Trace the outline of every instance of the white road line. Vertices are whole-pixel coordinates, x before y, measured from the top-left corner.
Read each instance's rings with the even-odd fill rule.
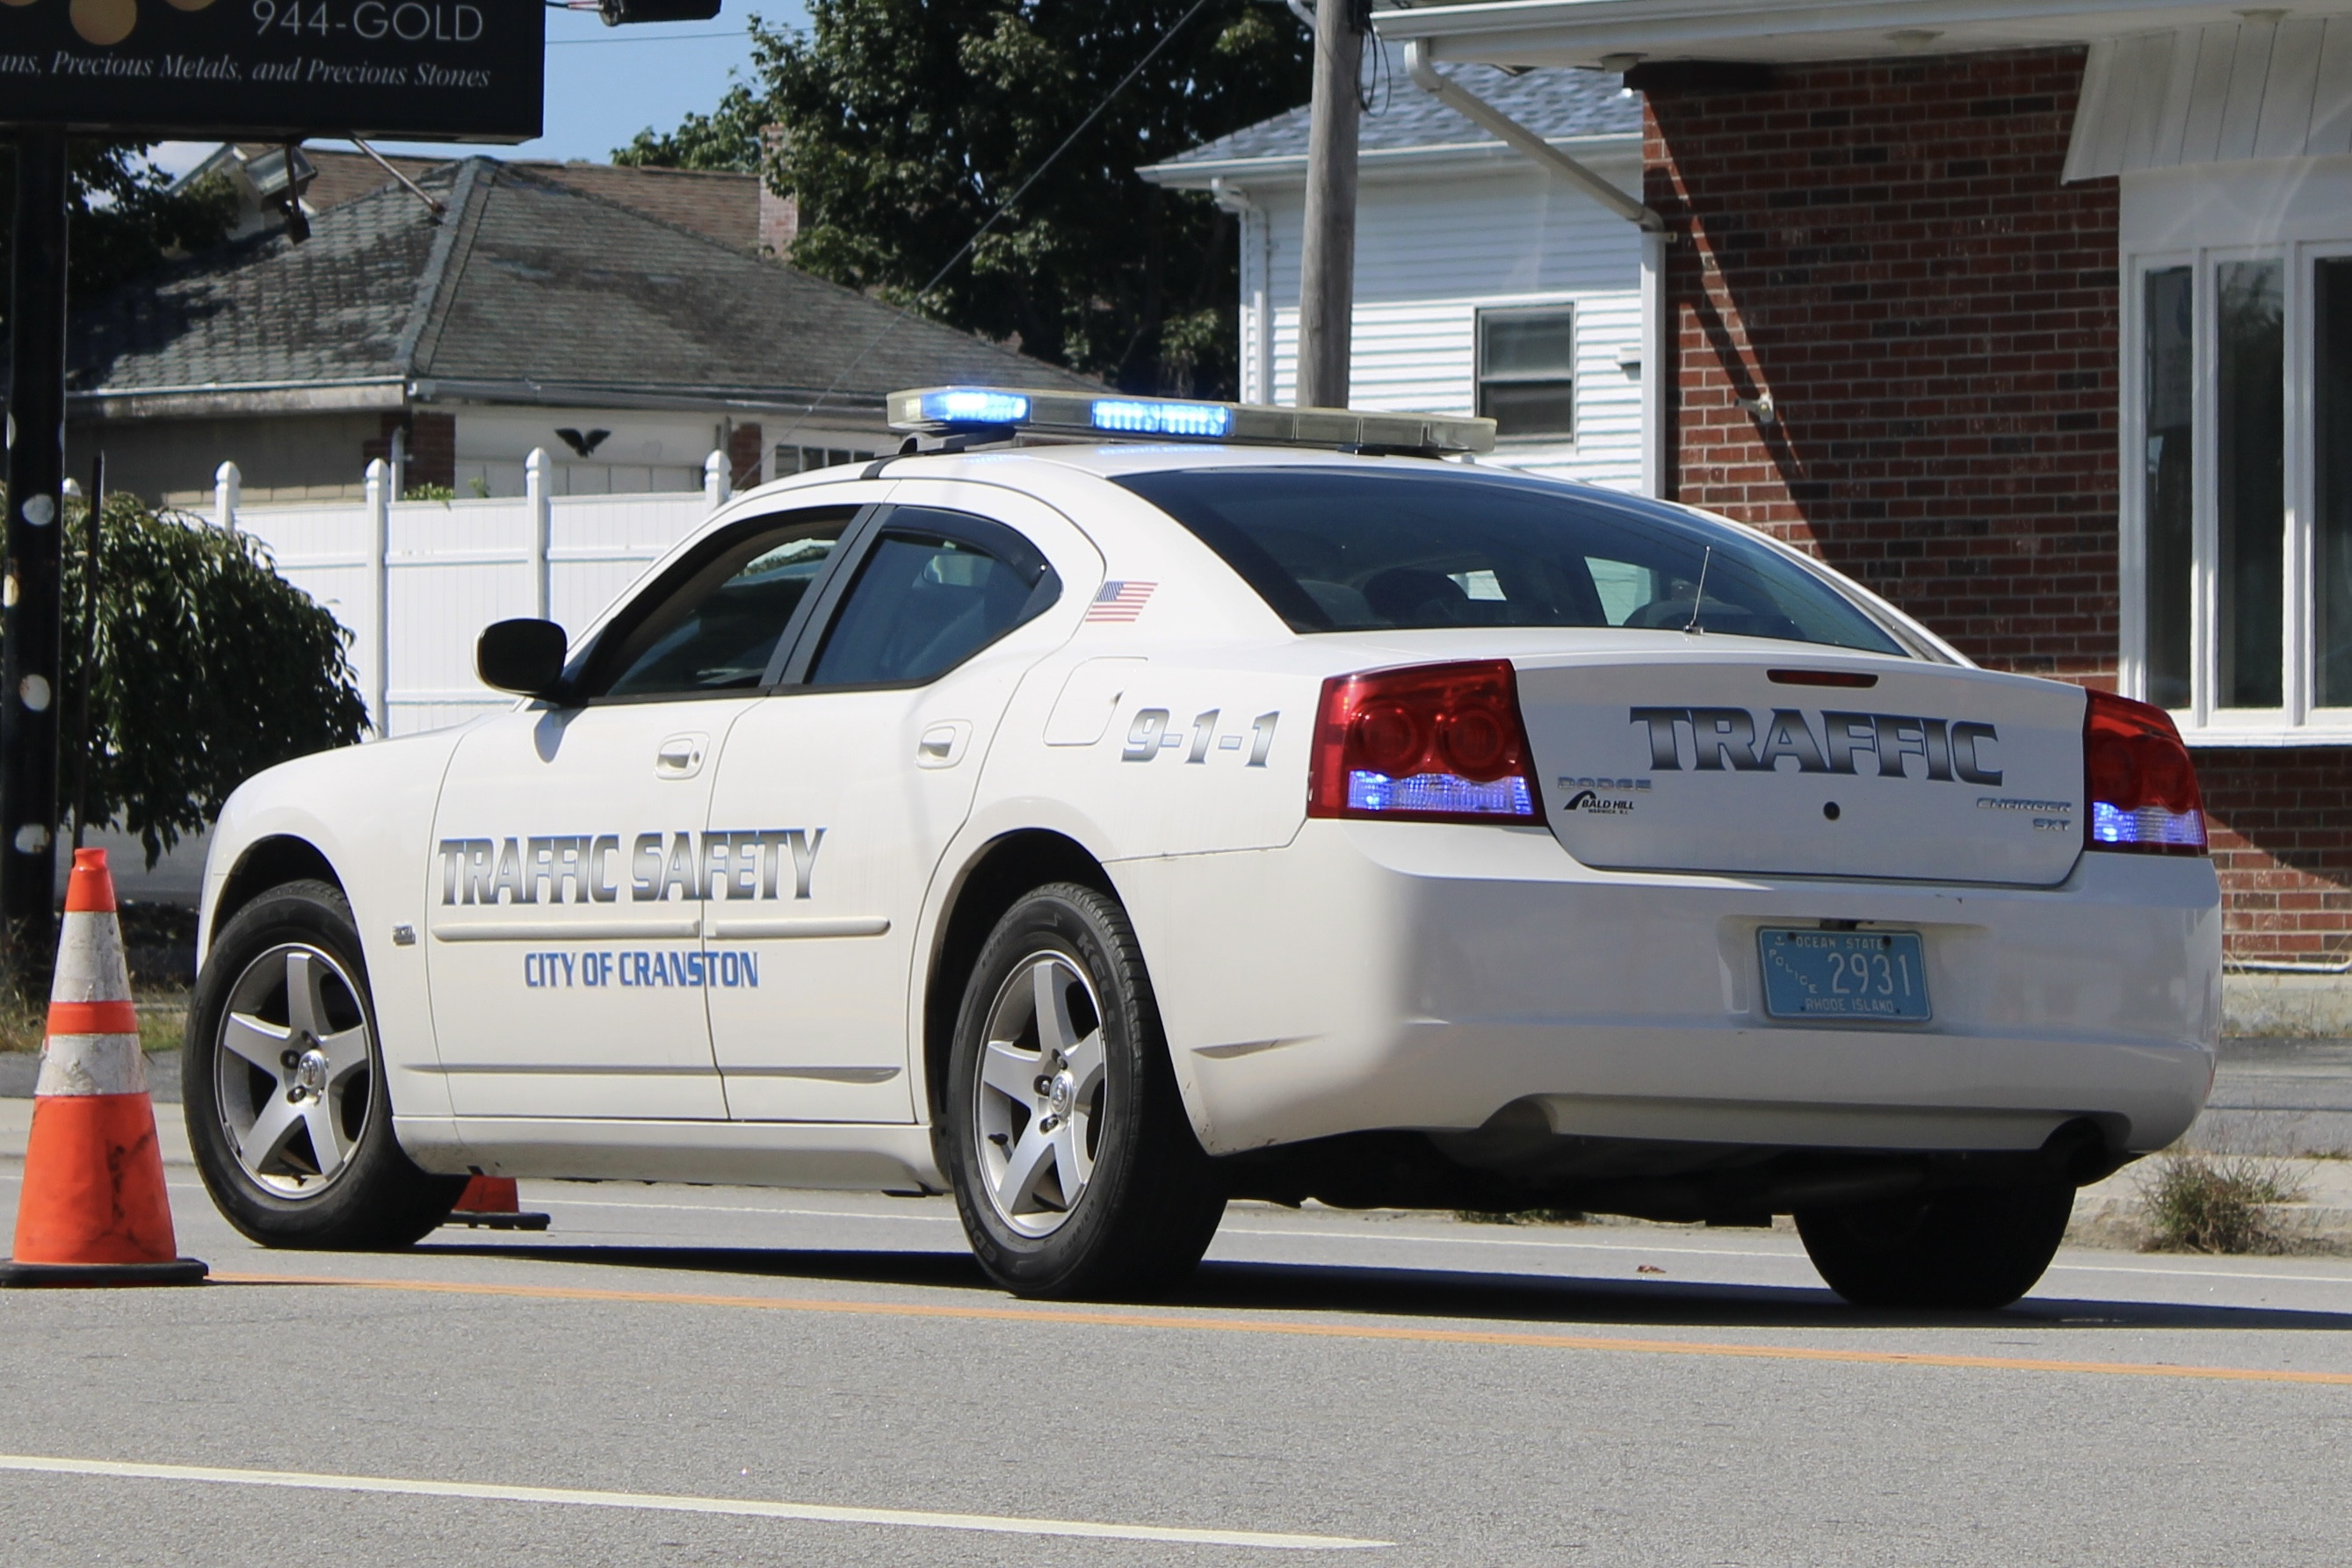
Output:
[[[1656,1240],[1578,1241],[1496,1237],[1460,1237],[1233,1226],[1221,1226],[1218,1235],[1328,1241],[1608,1252],[1807,1262],[1802,1252],[1693,1247]],[[747,1214],[847,1220],[872,1219],[939,1225],[959,1225],[954,1216],[876,1213],[763,1207],[644,1203],[534,1197],[542,1206]],[[2101,1266],[2056,1262],[2049,1271],[2352,1285],[2352,1273],[2321,1276],[2144,1265]]]
[[[2216,1270],[2053,1263],[2049,1271],[2233,1280],[2266,1282],[2304,1282],[2352,1286],[2352,1274],[2320,1276]]]
[[[1352,1242],[1361,1241],[1554,1249],[1621,1251],[1643,1249],[1673,1252],[1678,1255],[1791,1260],[1801,1258],[1799,1253],[1693,1248],[1671,1245],[1540,1240],[1509,1238],[1423,1236],[1227,1226],[1221,1226],[1218,1235]],[[547,1207],[583,1207],[606,1209],[745,1214],[847,1220],[867,1219],[961,1226],[953,1215],[868,1213],[756,1206],[729,1206],[588,1200],[534,1196],[533,1202]]]
[[[1385,1541],[1301,1534],[1195,1529],[903,1510],[839,1507],[743,1499],[636,1493],[255,1469],[153,1464],[20,1455],[0,1455],[0,1471],[188,1482],[766,1518],[807,1521],[1296,1551],[1353,1550],[1394,1545]]]
[[[1346,1233],[1251,1228],[1221,1228],[1218,1234],[1343,1240],[1364,1240],[1395,1243],[1529,1249],[1557,1250],[1640,1251],[1686,1257],[1716,1257],[1762,1260],[1801,1260],[1801,1253],[1686,1247],[1671,1243],[1607,1242],[1524,1239],[1513,1238],[1458,1237],[1374,1233],[1358,1236]]]
[[[868,1213],[742,1205],[709,1205],[593,1200],[533,1196],[533,1203],[549,1208],[573,1207],[628,1210],[747,1214],[838,1219],[877,1219],[898,1222],[957,1225],[961,1223],[951,1215]]]

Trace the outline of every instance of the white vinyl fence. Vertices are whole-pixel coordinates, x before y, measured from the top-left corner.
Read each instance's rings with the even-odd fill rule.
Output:
[[[728,465],[721,453],[709,455],[702,492],[552,497],[546,453],[534,450],[527,463],[524,498],[408,502],[393,499],[393,469],[382,460],[370,464],[364,501],[241,505],[235,465],[225,463],[217,478],[214,521],[266,543],[282,576],[330,610],[353,635],[352,654],[376,735],[397,736],[456,724],[513,702],[475,679],[473,650],[481,629],[499,619],[534,616],[554,620],[576,634],[659,555],[708,517],[729,497]]]

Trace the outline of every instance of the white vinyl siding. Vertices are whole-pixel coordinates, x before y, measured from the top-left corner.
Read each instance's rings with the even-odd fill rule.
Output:
[[[1641,254],[1637,229],[1552,178],[1507,167],[1500,172],[1450,172],[1366,181],[1360,189],[1350,401],[1357,408],[1469,414],[1476,411],[1476,317],[1481,310],[1559,305],[1577,316],[1577,434],[1570,442],[1512,442],[1477,461],[1637,490],[1641,483]],[[1272,224],[1270,266],[1257,218],[1244,231],[1242,349],[1246,398],[1286,403],[1295,396],[1302,193],[1272,185],[1249,192]],[[1272,397],[1256,386],[1256,271],[1265,267],[1274,317]],[[1624,156],[1599,166],[1627,189],[1639,189],[1636,161]]]

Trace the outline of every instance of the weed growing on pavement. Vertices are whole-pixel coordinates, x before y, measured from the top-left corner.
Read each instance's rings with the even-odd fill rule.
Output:
[[[2271,1228],[2262,1206],[2298,1201],[2304,1191],[2278,1163],[2242,1155],[2211,1155],[2178,1150],[2160,1157],[2141,1184],[2142,1209],[2150,1232],[2144,1249],[2238,1254],[2280,1250],[2283,1239]]]

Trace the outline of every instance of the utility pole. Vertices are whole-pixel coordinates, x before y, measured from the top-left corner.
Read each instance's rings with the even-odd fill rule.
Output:
[[[1298,407],[1346,407],[1349,394],[1358,175],[1359,85],[1364,35],[1369,24],[1369,0],[1317,0],[1315,52],[1300,296],[1300,323],[1296,397]]]
[[[58,696],[62,633],[60,610],[66,354],[68,180],[67,141],[62,129],[27,127],[16,132],[14,273],[8,323],[12,342],[5,545],[4,653],[0,653],[0,925],[4,925],[9,977],[21,990],[37,987],[52,940],[58,771]]]

